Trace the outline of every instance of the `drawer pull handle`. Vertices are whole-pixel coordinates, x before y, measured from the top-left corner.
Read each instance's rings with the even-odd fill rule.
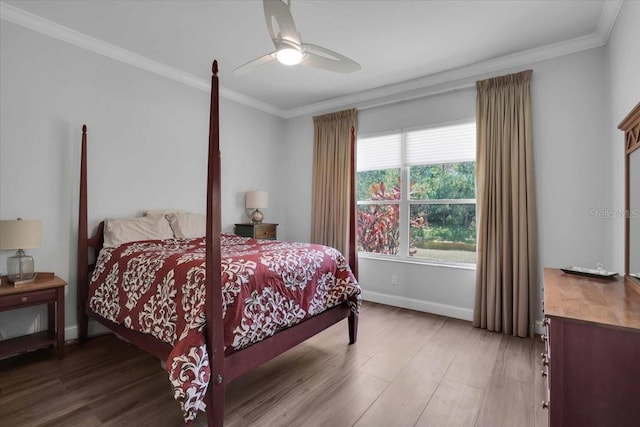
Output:
[[[25,297],[22,297],[20,301],[22,302],[20,303],[26,303],[28,301],[28,297],[24,296]]]
[[[541,335],[541,340],[544,344],[546,342],[548,338],[547,337],[546,335]]]
[[[542,404],[542,409],[549,409],[549,402],[547,401],[543,401]]]
[[[550,322],[549,319],[550,318],[545,318],[542,323],[543,326],[548,326]]]
[[[542,370],[541,372],[541,376],[543,377],[547,377],[548,374],[546,370]]]

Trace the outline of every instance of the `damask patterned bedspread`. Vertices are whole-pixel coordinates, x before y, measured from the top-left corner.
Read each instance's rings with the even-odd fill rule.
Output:
[[[102,317],[137,331],[147,333],[174,346],[166,364],[175,398],[180,404],[186,422],[195,419],[198,410],[204,410],[204,399],[210,375],[203,328],[206,322],[204,290],[205,268],[205,238],[134,242],[101,251],[89,287],[89,309]],[[344,257],[334,248],[306,243],[256,240],[223,233],[221,237],[224,339],[226,353],[244,348],[340,303],[347,301],[355,312],[359,309],[361,291]]]

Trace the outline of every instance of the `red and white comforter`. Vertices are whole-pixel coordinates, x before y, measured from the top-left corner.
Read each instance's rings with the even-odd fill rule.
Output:
[[[198,409],[205,410],[203,402],[210,376],[210,370],[203,331],[205,324],[205,238],[134,242],[101,251],[91,280],[88,303],[90,310],[107,319],[137,331],[147,333],[174,346],[166,365],[174,390],[174,398],[179,401],[186,421],[195,419]],[[340,303],[348,301],[354,311],[359,309],[360,289],[344,257],[335,249],[315,244],[257,240],[224,234],[221,238],[224,336],[225,353],[244,348]]]

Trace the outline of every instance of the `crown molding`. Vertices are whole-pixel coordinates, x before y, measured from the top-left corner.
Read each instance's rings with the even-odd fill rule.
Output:
[[[408,100],[438,92],[433,90],[434,86],[453,82],[484,74],[521,66],[605,45],[608,40],[623,2],[623,0],[604,1],[603,9],[595,32],[589,35],[512,54],[432,74],[395,84],[384,86],[329,100],[311,104],[298,108],[284,110],[251,97],[221,86],[220,93],[222,97],[285,119],[288,119],[349,106],[364,107]],[[142,56],[4,3],[0,1],[0,19],[13,23],[93,52],[207,92],[210,92],[210,83],[193,75]],[[470,86],[465,82],[464,87]]]
[[[603,40],[603,44],[607,43],[611,33],[624,0],[610,0],[605,2],[603,8],[597,27],[596,32]]]
[[[0,1],[0,19],[4,20],[104,56],[175,81],[206,92],[210,92],[211,84],[207,81],[185,72],[124,49],[114,45],[43,18]],[[221,86],[219,96],[280,117],[284,116],[284,110]]]
[[[442,92],[442,90],[433,90],[434,86],[455,82],[473,77],[529,64],[606,45],[622,4],[623,0],[605,1],[596,32],[588,35],[492,59],[455,68],[394,84],[380,87],[333,99],[312,104],[294,109],[286,110],[284,118],[287,119],[345,107],[366,108],[428,96]],[[455,89],[466,88],[470,86],[468,81],[464,81],[461,86]]]

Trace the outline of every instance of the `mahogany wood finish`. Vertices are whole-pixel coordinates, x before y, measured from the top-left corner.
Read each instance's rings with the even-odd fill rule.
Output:
[[[149,335],[134,331],[112,321],[90,313],[89,317],[125,339],[126,341],[131,343],[160,360],[165,361],[168,357],[172,349],[171,345],[157,339],[150,339]]]
[[[563,273],[560,269],[544,268],[544,311],[546,316],[565,318],[588,322],[613,328],[623,328],[640,331],[640,293],[636,292],[635,286],[627,286],[621,278],[609,279],[601,279]]]
[[[631,208],[630,191],[630,157],[632,153],[640,148],[640,101],[629,113],[618,126],[619,129],[625,132],[625,210],[628,214],[625,217],[625,280],[640,285],[640,280],[633,279],[629,274],[631,273],[630,268],[630,223],[631,217],[630,212]],[[640,195],[635,196],[640,198]]]
[[[218,63],[214,60],[212,68],[212,86],[210,106],[210,119],[208,165],[207,195],[206,258],[206,274],[205,285],[206,289],[207,345],[211,375],[207,392],[207,419],[210,426],[223,426],[225,397],[223,328],[222,307],[221,269],[220,239],[221,219],[221,180],[219,138],[219,96]]]
[[[64,355],[64,323],[64,290],[67,283],[63,280],[51,274],[38,276],[33,283],[17,286],[10,285],[4,279],[0,285],[0,311],[10,310],[37,305],[47,304],[47,330],[40,332],[7,340],[0,341],[0,358],[36,349],[57,345],[58,358],[62,359]]]
[[[311,327],[304,330],[292,327],[285,330],[276,335],[272,336],[241,351],[230,354],[225,359],[225,371],[226,375],[225,382],[230,382],[248,371],[257,367],[306,340],[310,337],[326,329],[348,316],[350,309],[344,305],[340,305],[334,309],[329,310],[330,316],[323,316],[318,322],[314,322]]]
[[[544,305],[548,335],[548,348],[544,355],[550,369],[546,371],[550,392],[549,408],[550,426],[582,427],[610,425],[619,427],[636,425],[640,417],[640,406],[637,399],[640,394],[640,365],[637,360],[640,353],[640,294],[622,279],[610,280],[583,277],[563,273],[559,270],[546,268],[544,272]]]
[[[221,176],[219,134],[219,96],[218,63],[214,60],[212,68],[212,89],[211,94],[207,184],[206,273],[206,314],[207,318],[206,337],[211,376],[206,398],[208,426],[223,426],[224,419],[225,387],[229,382],[334,324],[348,317],[349,344],[355,343],[357,336],[358,316],[344,303],[282,331],[264,341],[228,355],[224,354],[223,335],[220,240],[221,224]],[[169,345],[153,337],[130,330],[87,311],[89,275],[95,264],[89,264],[88,253],[91,249],[96,257],[103,244],[103,222],[99,226],[94,237],[88,238],[87,189],[87,130],[84,124],[82,139],[78,248],[78,318],[79,342],[86,342],[89,317],[96,320],[134,345],[148,352],[163,361],[167,359],[171,349]],[[352,216],[352,234],[349,261],[352,270],[356,275],[355,226],[355,212]],[[352,128],[352,150],[354,150],[355,134]]]
[[[79,196],[79,211],[77,265],[77,307],[78,338],[81,343],[87,341],[88,321],[85,308],[88,295],[89,270],[88,253],[88,225],[87,208],[88,204],[87,195],[87,127],[85,123],[82,127],[81,158],[80,183]]]

